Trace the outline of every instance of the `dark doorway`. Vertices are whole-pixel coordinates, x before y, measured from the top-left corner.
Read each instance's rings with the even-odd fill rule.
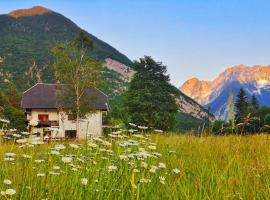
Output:
[[[77,135],[77,134],[76,130],[66,130],[65,133],[65,137],[68,139],[75,139]]]

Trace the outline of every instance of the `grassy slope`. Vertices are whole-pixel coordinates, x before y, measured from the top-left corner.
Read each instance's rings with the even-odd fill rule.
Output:
[[[190,115],[185,113],[180,113],[179,111],[176,116],[176,128],[175,126],[176,131],[196,131],[204,126],[205,122],[204,120],[198,119]]]
[[[270,139],[268,135],[259,135],[247,137],[234,136],[218,137],[202,137],[171,135],[164,136],[156,135],[151,137],[153,142],[157,142],[157,150],[149,150],[150,141],[143,139],[137,139],[133,137],[131,139],[139,141],[139,146],[133,146],[129,148],[123,148],[113,142],[111,138],[106,140],[112,142],[112,146],[102,145],[98,142],[99,147],[86,150],[82,145],[80,150],[68,147],[60,151],[60,155],[47,155],[53,145],[20,149],[16,146],[0,146],[0,163],[1,167],[0,176],[0,189],[14,188],[17,192],[14,197],[20,199],[39,199],[43,198],[54,199],[176,199],[267,199],[270,195],[270,178],[269,169],[270,163],[269,150]],[[141,167],[141,161],[135,158],[129,158],[125,160],[120,160],[118,155],[128,155],[132,152],[137,152],[139,147],[144,147],[149,153],[159,152],[163,156],[155,158],[149,158],[144,160],[148,165],[147,170]],[[61,155],[73,154],[73,166],[61,162]],[[3,161],[4,152],[16,152],[15,161]],[[160,161],[166,163],[166,169],[159,168],[155,173],[150,173],[151,164],[157,166]],[[108,165],[115,165],[118,169],[114,172],[108,172]],[[87,187],[81,184],[81,178],[88,178],[88,183]],[[10,185],[4,185],[3,180],[7,178],[14,182]],[[151,179],[151,183],[140,183],[141,178]],[[22,154],[33,155],[32,159],[23,158]],[[180,174],[175,174],[172,169],[176,168],[180,169]],[[165,177],[165,184],[160,183],[159,177]],[[45,177],[37,177],[37,173],[45,173]],[[43,163],[36,163],[35,160],[45,159]],[[61,175],[53,175],[48,172],[59,172]],[[55,170],[52,166],[60,166],[60,170]],[[140,171],[135,173],[133,168]],[[85,161],[77,160],[79,158]]]

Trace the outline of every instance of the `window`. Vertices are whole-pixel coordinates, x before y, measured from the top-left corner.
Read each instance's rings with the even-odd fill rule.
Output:
[[[39,121],[44,122],[45,121],[49,121],[49,115],[47,114],[39,114],[38,117]]]
[[[77,134],[77,131],[75,130],[66,130],[65,133],[65,137],[68,139],[72,139],[76,138]]]
[[[68,120],[75,120],[76,119],[76,115],[74,114],[68,114]]]

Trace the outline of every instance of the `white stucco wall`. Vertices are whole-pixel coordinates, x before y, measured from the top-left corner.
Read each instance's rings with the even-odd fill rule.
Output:
[[[27,120],[32,120],[30,119],[38,120],[38,115],[41,114],[48,114],[49,116],[49,120],[52,121],[58,121],[59,119],[58,114],[56,109],[32,109],[31,114],[32,115],[27,114]]]
[[[79,127],[80,129],[81,130],[77,131],[77,137],[80,139],[86,139],[87,134],[90,135],[101,135],[102,133],[102,112],[100,111],[95,112],[95,113],[87,115],[85,119],[82,119],[81,118]],[[66,130],[76,130],[76,121],[74,120],[68,120],[68,115],[62,112],[59,115],[59,123],[60,135],[64,135],[62,134],[65,133]]]
[[[59,138],[64,138],[65,136],[65,131],[70,130],[76,130],[76,121],[74,120],[68,120],[68,115],[64,112],[60,112],[58,113],[56,109],[32,109],[31,114],[31,115],[27,114],[27,120],[31,120],[33,119],[38,121],[38,115],[41,114],[48,114],[49,116],[49,121],[59,121],[59,127],[55,127],[55,128],[59,128],[59,131],[53,131],[52,133],[52,137]],[[85,119],[81,119],[80,122],[80,126],[79,124],[80,129],[77,133],[77,138],[80,139],[86,139],[88,134],[89,135],[101,135],[102,133],[102,111],[97,111],[97,112],[87,115]],[[36,128],[35,127],[34,132],[43,132],[43,128]]]

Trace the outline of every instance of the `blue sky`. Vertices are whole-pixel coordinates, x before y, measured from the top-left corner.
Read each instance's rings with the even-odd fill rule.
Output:
[[[211,80],[226,68],[235,64],[262,65],[270,64],[270,1],[266,0],[75,0],[0,0],[0,13],[8,13],[9,11],[21,8],[27,8],[37,5],[44,6],[62,14],[69,18],[84,29],[110,44],[126,55],[132,60],[137,59],[145,55],[150,55],[155,59],[162,62],[168,66],[168,72],[171,77],[171,81],[174,85],[178,86],[188,79],[194,77],[206,80]]]

